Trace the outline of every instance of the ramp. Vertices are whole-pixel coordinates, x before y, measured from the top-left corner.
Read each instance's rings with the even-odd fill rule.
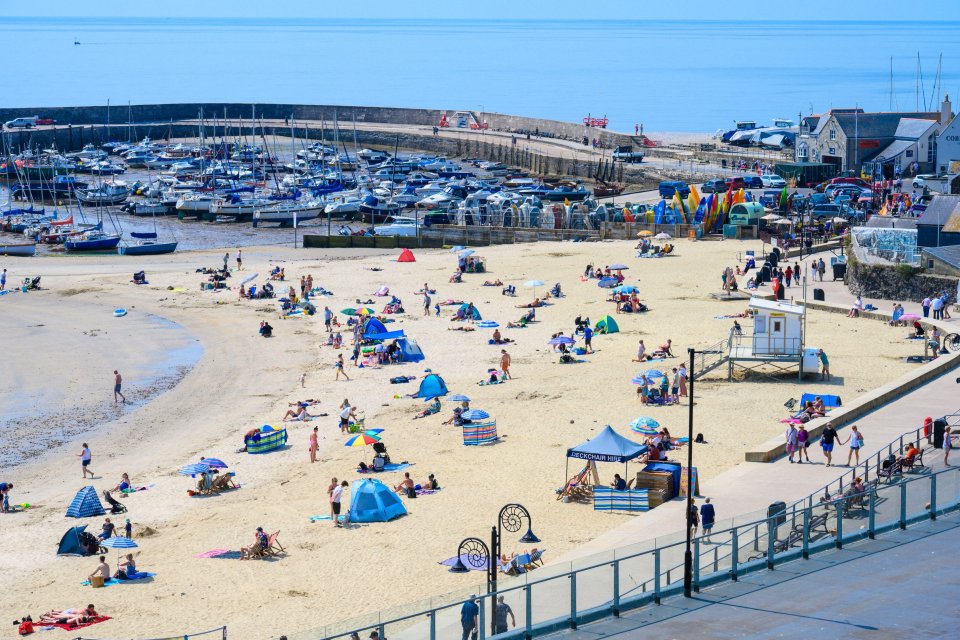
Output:
[[[705,349],[696,351],[694,365],[694,369],[691,373],[692,380],[698,380],[708,373],[721,366],[729,361],[729,353],[728,351],[729,343],[728,339],[724,339],[713,345]]]

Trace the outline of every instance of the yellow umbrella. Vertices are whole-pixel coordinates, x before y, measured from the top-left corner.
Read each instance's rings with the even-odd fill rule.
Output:
[[[638,237],[647,237],[652,236],[654,235],[652,231],[648,230],[644,230],[637,233]]]

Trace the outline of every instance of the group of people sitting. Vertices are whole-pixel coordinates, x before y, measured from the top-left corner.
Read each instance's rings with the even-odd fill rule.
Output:
[[[197,272],[208,276],[206,280],[200,283],[200,290],[208,290],[226,288],[226,279],[230,277],[230,271],[226,267],[222,269],[208,268],[197,269]]]
[[[378,472],[384,471],[385,465],[390,464],[390,457],[387,451],[386,446],[382,441],[373,443],[373,448],[375,454],[369,466],[365,461],[361,461],[358,465],[358,469],[359,473]]]
[[[591,279],[615,278],[621,282],[625,279],[621,271],[618,270],[614,272],[608,266],[602,269],[600,267],[594,268],[593,264],[588,264],[585,269],[584,274],[584,278]]]
[[[482,258],[473,256],[470,256],[458,258],[458,270],[462,273],[481,273],[485,272],[485,266]]]
[[[433,473],[429,474],[427,480],[421,483],[415,483],[410,476],[410,472],[405,472],[403,481],[393,487],[393,491],[399,494],[403,494],[408,498],[417,498],[417,491],[432,491],[439,490],[440,486]]]
[[[271,271],[269,275],[269,280],[284,281],[285,279],[285,269],[279,266],[275,266]]]
[[[274,297],[274,286],[268,282],[258,289],[257,285],[252,285],[248,291],[242,283],[239,288],[239,299],[269,299]]]
[[[816,418],[823,417],[827,414],[827,409],[824,402],[820,396],[816,396],[813,401],[807,401],[800,411],[799,411],[792,416],[793,419],[798,420],[804,423]]]
[[[648,307],[640,301],[636,293],[630,294],[622,293],[614,293],[610,301],[616,302],[616,313],[639,313],[648,311]]]
[[[272,337],[273,333],[273,327],[269,323],[265,321],[261,321],[258,331],[259,335],[266,338]]]

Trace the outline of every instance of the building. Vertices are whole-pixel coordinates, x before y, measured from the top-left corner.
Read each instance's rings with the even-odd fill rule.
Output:
[[[937,139],[936,156],[936,167],[934,172],[938,174],[960,174],[960,113],[954,117],[942,129]],[[949,95],[943,102],[949,106]]]
[[[960,195],[937,195],[932,198],[926,209],[916,223],[918,232],[917,245],[922,248],[941,247],[956,245],[960,245]]]
[[[906,175],[933,171],[937,161],[937,137],[943,125],[952,118],[951,103],[945,99],[940,112],[866,112],[861,109],[832,109],[825,114],[804,118],[801,124],[796,153],[798,162],[831,163],[838,166],[840,172],[859,174],[866,163],[873,174],[889,178],[899,170]]]
[[[924,249],[922,253],[922,265],[928,273],[956,277],[960,277],[960,245],[936,247]]]

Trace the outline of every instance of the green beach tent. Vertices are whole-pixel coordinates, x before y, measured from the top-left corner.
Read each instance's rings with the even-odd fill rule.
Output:
[[[613,317],[607,315],[596,324],[595,331],[598,333],[603,333],[610,334],[619,332],[619,327]]]

